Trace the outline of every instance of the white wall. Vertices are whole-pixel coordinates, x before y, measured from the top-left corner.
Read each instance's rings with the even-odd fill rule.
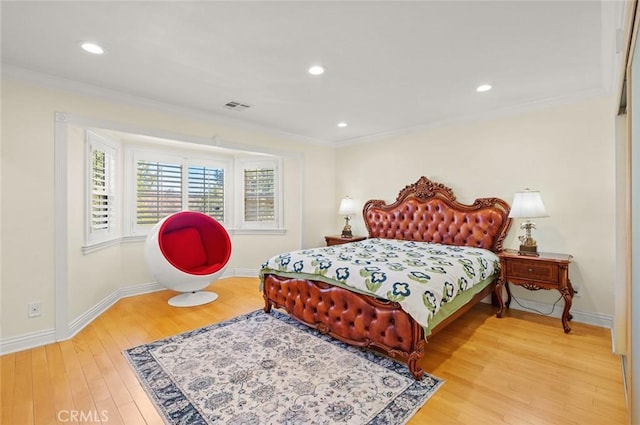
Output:
[[[85,128],[69,125],[67,130],[68,152],[67,168],[68,184],[67,199],[68,255],[68,318],[72,320],[78,317],[122,286],[126,286],[127,282],[136,281],[125,278],[128,274],[143,269],[143,274],[137,283],[142,283],[151,281],[143,267],[138,266],[133,269],[122,267],[122,249],[118,245],[105,248],[87,255],[83,255],[84,233],[86,208],[85,159]]]
[[[614,160],[615,151],[613,98],[598,98],[481,122],[427,130],[368,144],[357,144],[339,148],[336,155],[337,184],[336,195],[347,194],[362,201],[371,198],[394,200],[403,185],[416,182],[421,175],[450,186],[457,195],[460,202],[471,203],[477,197],[497,196],[511,203],[515,192],[527,187],[541,191],[549,217],[534,220],[539,227],[533,232],[540,251],[568,253],[575,257],[570,269],[570,278],[581,290],[579,297],[574,298],[572,311],[584,313],[596,322],[610,322],[613,315],[615,268],[615,183]],[[555,291],[530,292],[518,287],[514,291],[515,297],[551,305],[560,295]],[[515,220],[506,240],[506,248],[518,248],[519,220]],[[354,233],[365,234],[364,224],[359,216],[353,222]],[[556,310],[561,312],[562,300]]]
[[[613,349],[616,354],[624,355],[628,353],[627,343],[629,338],[628,322],[629,318],[628,303],[630,297],[629,284],[629,274],[630,266],[628,248],[630,244],[629,240],[630,226],[629,220],[630,212],[627,205],[629,188],[628,181],[631,172],[629,168],[630,159],[627,147],[627,133],[629,129],[627,125],[627,114],[616,117],[616,124],[615,173],[616,183],[616,227],[615,250],[616,268],[614,308],[614,325],[612,330],[613,338]]]
[[[213,135],[224,140],[292,153],[285,166],[285,192],[289,195],[285,217],[285,236],[235,235],[231,269],[254,270],[269,256],[285,250],[322,245],[324,235],[338,233],[344,222],[337,214],[338,200],[346,194],[361,201],[373,198],[393,200],[400,189],[423,175],[452,187],[461,202],[472,202],[476,197],[499,196],[511,203],[514,193],[526,187],[541,190],[550,217],[537,220],[538,228],[534,234],[541,251],[570,253],[575,257],[570,269],[570,279],[582,289],[575,301],[573,311],[610,321],[613,314],[615,265],[614,111],[612,98],[593,99],[482,122],[425,130],[376,142],[333,148],[308,144],[273,135],[224,126],[197,119],[41,87],[4,78],[2,85],[1,244],[1,341],[55,328],[54,199],[54,112],[62,112],[129,126],[210,139]],[[142,243],[125,244],[85,256],[78,252],[79,212],[78,205],[82,195],[69,189],[69,287],[79,289],[70,296],[69,322],[118,287],[148,283],[149,277],[142,263]],[[529,292],[515,287],[516,297],[551,304],[559,295],[550,291]],[[36,300],[43,301],[43,314],[41,318],[27,319],[26,303]],[[69,150],[69,178],[77,179],[80,153]],[[506,241],[506,247],[516,248],[519,231],[516,221]],[[352,221],[355,234],[366,234],[362,220],[358,217]]]
[[[1,326],[0,342],[48,331],[55,329],[54,196],[54,114],[58,112],[138,129],[150,129],[158,133],[180,134],[210,140],[213,135],[228,142],[284,152],[285,201],[284,221],[287,232],[281,236],[234,235],[232,239],[234,253],[227,270],[256,270],[270,255],[287,250],[322,245],[324,235],[332,231],[332,220],[335,216],[334,148],[304,143],[289,138],[224,126],[188,117],[70,93],[4,78],[2,82],[2,156],[1,177],[2,209],[1,213],[2,253],[0,322]],[[68,267],[69,309],[68,320],[72,321],[118,288],[151,283],[142,258],[143,242],[127,243],[85,255],[81,251],[84,216],[84,185],[77,179],[83,179],[84,149],[78,145],[83,138],[77,125],[68,125],[68,168],[65,172],[69,181],[67,189],[68,207]],[[43,313],[39,318],[27,319],[27,303],[41,300]]]
[[[629,318],[628,326],[629,338],[629,345],[627,349],[627,355],[629,372],[627,373],[628,383],[630,390],[628,405],[630,409],[630,423],[635,424],[640,423],[640,338],[638,334],[640,330],[640,224],[640,173],[640,44],[636,39],[634,42],[630,75],[628,75],[631,101],[628,107],[631,114],[631,120],[630,125],[631,131],[629,167],[630,178],[628,182],[630,191],[630,225],[631,229],[629,254],[631,283],[630,287]],[[638,34],[638,22],[636,17],[634,36]]]

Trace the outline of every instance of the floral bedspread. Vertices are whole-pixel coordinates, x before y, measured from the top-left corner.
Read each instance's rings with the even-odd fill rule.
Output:
[[[396,302],[423,327],[428,327],[428,322],[442,306],[478,283],[499,272],[499,261],[497,255],[487,249],[453,246],[432,243],[373,238],[341,245],[288,252],[272,257],[262,265],[261,276],[266,273],[282,274],[299,273],[305,277],[332,283],[359,292]]]

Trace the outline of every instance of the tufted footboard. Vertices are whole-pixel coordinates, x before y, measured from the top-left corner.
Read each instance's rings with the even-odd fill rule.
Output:
[[[391,357],[407,363],[410,371],[416,379],[421,379],[424,373],[419,364],[424,352],[426,343],[422,327],[416,322],[395,303],[348,291],[344,289],[321,282],[284,277],[268,274],[264,276],[263,293],[265,304],[264,311],[269,313],[272,307],[285,309],[291,316],[320,331],[354,346],[373,348]]]

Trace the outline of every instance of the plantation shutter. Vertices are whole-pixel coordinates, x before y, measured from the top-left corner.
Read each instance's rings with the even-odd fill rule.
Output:
[[[91,206],[90,233],[103,233],[112,231],[113,224],[114,206],[114,197],[113,193],[114,187],[114,157],[103,150],[96,147],[92,147],[91,154],[92,165],[91,172]]]
[[[136,223],[139,225],[150,225],[156,223],[168,215],[182,210],[182,165],[173,163],[139,160],[137,163],[137,185],[136,208]]]
[[[188,207],[190,210],[197,211],[207,214],[219,221],[224,221],[224,170],[221,168],[217,168],[202,166],[188,166]]]
[[[260,222],[275,221],[275,169],[272,167],[262,167],[258,168],[244,168],[244,222]]]

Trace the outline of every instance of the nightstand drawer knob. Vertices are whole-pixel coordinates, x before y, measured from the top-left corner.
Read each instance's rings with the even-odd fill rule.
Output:
[[[533,272],[533,269],[531,268],[528,269],[529,272]]]

